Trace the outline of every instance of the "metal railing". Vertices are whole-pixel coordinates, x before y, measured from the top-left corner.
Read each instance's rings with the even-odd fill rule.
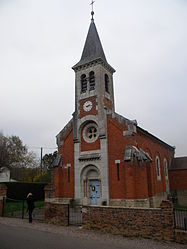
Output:
[[[23,200],[18,200],[9,198],[5,198],[4,196],[3,201],[3,216],[10,217],[22,218],[23,220],[24,216],[24,209],[26,208],[25,205],[25,201]]]
[[[5,197],[3,199],[3,210],[2,215],[5,217],[9,217],[20,218],[25,219],[23,218],[28,218],[28,216],[26,200],[18,200]],[[35,205],[35,208],[33,212],[33,219],[42,220],[44,220],[44,206],[43,204],[41,205]],[[37,204],[37,201],[34,203]]]
[[[82,224],[82,206],[78,205],[76,205],[72,206],[68,205],[68,225],[81,226]]]
[[[187,232],[187,211],[179,210],[174,210],[174,227],[175,229],[186,230]]]

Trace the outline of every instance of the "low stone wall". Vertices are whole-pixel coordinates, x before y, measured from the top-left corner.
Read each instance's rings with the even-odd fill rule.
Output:
[[[111,199],[110,202],[110,206],[127,207],[132,208],[130,207],[135,207],[140,208],[138,207],[142,208],[140,207],[148,208],[150,207],[150,203],[149,199],[139,199],[135,200],[117,199]]]
[[[45,221],[49,223],[65,226],[68,226],[68,205],[66,204],[59,203],[45,202]]]
[[[104,232],[126,236],[131,237],[140,237],[160,240],[171,241],[175,241],[179,243],[187,243],[187,231],[177,230],[174,229],[174,220],[172,203],[168,201],[163,201],[160,208],[132,208],[118,207],[96,206],[83,206],[82,211],[82,222],[83,228],[88,229],[95,229],[100,230]],[[49,201],[45,202],[45,218],[46,222],[64,226],[69,226],[68,217],[68,210],[69,206],[53,198],[53,202]]]
[[[159,240],[174,241],[174,226],[173,209],[172,204],[168,201],[163,201],[160,208],[149,209],[143,208],[135,208],[109,207],[87,206],[83,206],[83,227],[87,229],[95,229],[115,234],[119,234],[125,236],[137,236]]]

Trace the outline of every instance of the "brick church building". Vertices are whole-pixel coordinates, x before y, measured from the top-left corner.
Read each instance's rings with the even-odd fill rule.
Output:
[[[58,154],[54,170],[54,178],[55,198],[62,202],[66,203],[73,199],[78,203],[88,205],[110,205],[132,207],[155,207],[159,206],[162,200],[167,198],[167,194],[169,190],[169,185],[168,168],[174,156],[174,148],[140,127],[135,120],[131,120],[115,112],[115,106],[113,86],[113,75],[115,70],[107,61],[94,21],[92,11],[92,18],[80,61],[73,68],[75,75],[75,109],[73,117],[65,127],[61,130],[57,136]]]

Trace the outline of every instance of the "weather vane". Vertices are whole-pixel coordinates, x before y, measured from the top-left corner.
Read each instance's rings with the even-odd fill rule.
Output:
[[[92,5],[92,12],[91,10],[92,19],[90,20],[95,20],[93,18],[94,14],[93,7],[93,4],[96,2],[92,0],[91,4],[89,5]]]

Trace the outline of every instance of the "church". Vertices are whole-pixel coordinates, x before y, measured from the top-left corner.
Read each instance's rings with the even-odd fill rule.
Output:
[[[75,109],[72,118],[56,137],[58,149],[58,157],[54,166],[54,180],[55,198],[64,203],[68,203],[72,200],[81,205],[103,205],[133,207],[158,207],[162,200],[166,199],[170,188],[168,173],[168,169],[174,156],[175,148],[138,126],[137,121],[129,119],[115,112],[113,77],[115,70],[107,61],[97,30],[92,13],[92,17],[82,54],[80,61],[72,67],[75,73]]]

